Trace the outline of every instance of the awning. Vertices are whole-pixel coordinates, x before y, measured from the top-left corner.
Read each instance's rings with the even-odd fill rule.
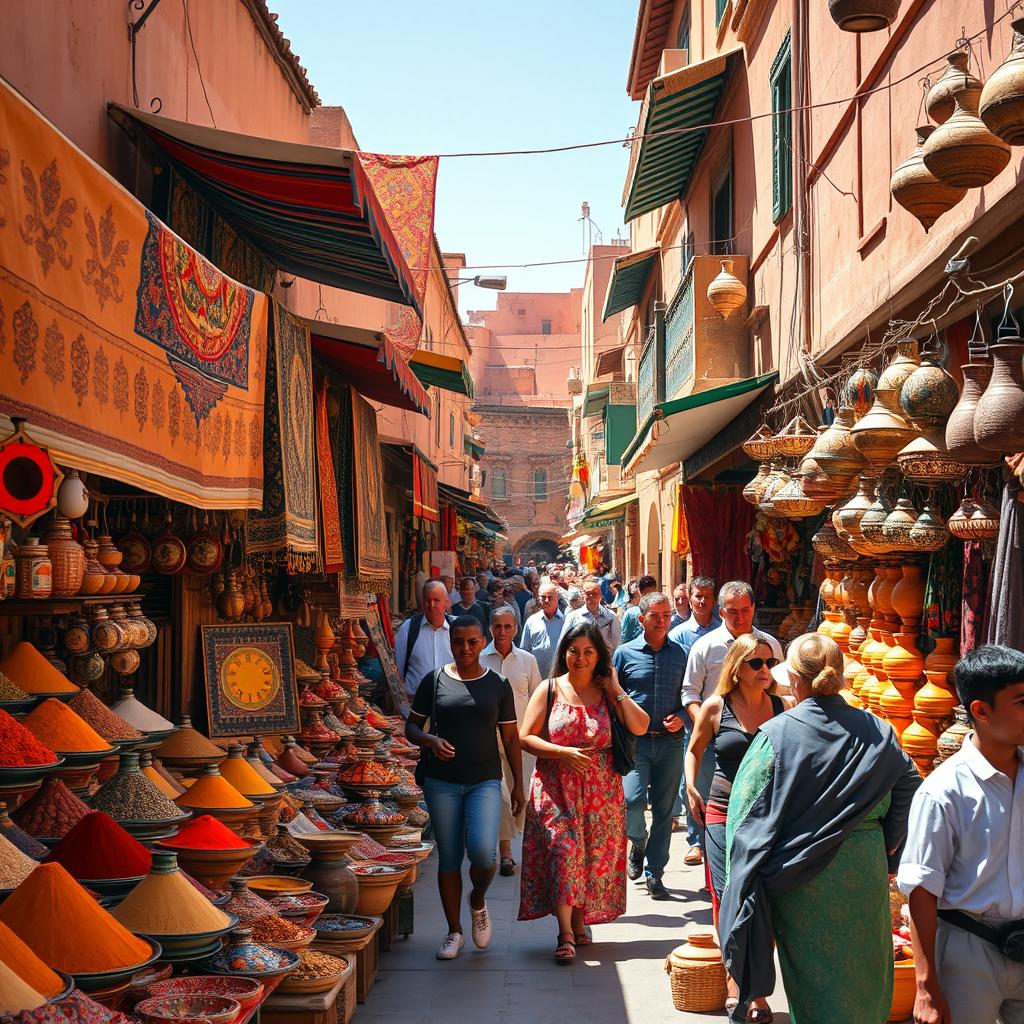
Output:
[[[613,315],[639,303],[651,271],[657,262],[660,251],[660,245],[614,259],[609,280],[602,317],[603,322]]]
[[[451,485],[439,484],[439,494],[440,500],[454,507],[458,513],[468,520],[492,527],[502,531],[506,528],[506,524],[498,514],[485,502],[477,498],[469,492]]]
[[[586,511],[577,528],[582,529],[602,529],[611,527],[624,520],[626,508],[638,500],[638,495],[634,492],[593,506]]]
[[[584,393],[582,407],[582,414],[583,418],[601,415],[608,401],[609,393],[609,384],[589,384]]]
[[[409,365],[394,347],[385,334],[318,320],[306,319],[310,328],[312,348],[316,356],[338,371],[365,397],[390,406],[429,415],[430,402],[426,392]]]
[[[486,450],[484,445],[475,441],[468,435],[464,437],[464,452],[478,462],[483,458]]]
[[[778,379],[778,372],[768,374],[731,383],[656,405],[622,456],[624,475],[630,475],[637,471],[655,471],[686,459],[724,428],[766,389]]]
[[[626,345],[620,345],[602,352],[597,356],[595,366],[595,376],[600,377],[609,374],[621,372]]]
[[[741,47],[730,52],[684,68],[653,80],[648,88],[638,124],[638,140],[633,143],[629,172],[623,198],[626,222],[678,199],[684,194],[708,132],[705,126],[712,123],[730,72],[743,51]]]
[[[410,367],[422,384],[434,386],[451,392],[464,395],[472,399],[474,395],[473,381],[465,362],[457,358],[426,350],[418,349],[410,359]]]
[[[239,234],[282,270],[320,283],[413,306],[422,314],[410,270],[356,154],[349,150],[292,143],[239,134],[165,118],[136,109],[110,103],[109,115],[134,138],[143,135],[168,156],[176,169]]]

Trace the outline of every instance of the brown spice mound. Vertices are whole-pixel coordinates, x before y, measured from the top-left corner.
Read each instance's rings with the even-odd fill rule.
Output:
[[[143,734],[111,710],[88,689],[84,689],[68,702],[68,706],[81,718],[85,721],[102,737],[107,741],[124,740],[137,740],[143,738]]]
[[[16,887],[38,866],[36,862],[20,851],[6,839],[0,836],[0,889],[12,889]]]
[[[276,942],[284,941],[289,942],[312,937],[312,931],[277,915],[273,914],[261,918],[249,924],[255,941],[272,945]]]
[[[347,966],[347,961],[324,953],[306,949],[299,952],[300,962],[288,977],[293,979],[306,980],[342,975]]]
[[[62,838],[83,818],[89,813],[89,807],[58,778],[52,777],[45,780],[41,789],[13,813],[13,820],[33,837]]]

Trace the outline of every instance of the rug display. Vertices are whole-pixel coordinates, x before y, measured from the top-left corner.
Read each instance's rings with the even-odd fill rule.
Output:
[[[354,514],[356,559],[354,576],[357,590],[364,593],[390,593],[392,569],[383,498],[383,463],[377,427],[377,416],[373,406],[352,389],[351,404],[354,459],[353,458],[352,491]]]
[[[342,541],[338,494],[334,460],[331,446],[328,407],[328,381],[324,377],[317,386],[314,417],[315,421],[318,477],[320,481],[320,495],[322,522],[323,560],[323,570],[328,573],[338,573],[344,569],[344,551]]]

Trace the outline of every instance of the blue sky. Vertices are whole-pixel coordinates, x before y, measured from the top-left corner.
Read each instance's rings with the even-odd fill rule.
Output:
[[[509,5],[438,0],[341,0],[269,0],[323,103],[345,107],[363,150],[394,153],[436,153],[541,147],[625,136],[637,118],[638,106],[626,97],[625,84],[637,9],[637,0],[521,0]],[[435,230],[443,250],[464,251],[470,264],[581,258],[584,252],[580,208],[588,200],[593,220],[609,242],[621,228],[621,191],[629,153],[619,145],[562,154],[441,160]],[[511,290],[556,291],[582,285],[583,264],[505,271]],[[493,308],[496,293],[463,287],[460,299],[469,308]]]

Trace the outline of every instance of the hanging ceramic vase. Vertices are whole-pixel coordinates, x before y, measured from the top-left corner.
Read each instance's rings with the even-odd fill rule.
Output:
[[[895,390],[898,399],[906,380],[920,364],[917,341],[912,338],[902,338],[896,342],[896,354],[879,376],[876,386],[876,390]]]
[[[1024,145],[1024,18],[1017,17],[1011,23],[1013,35],[1009,55],[987,80],[980,95],[979,111],[981,118],[990,131],[1010,145]]]
[[[768,462],[778,454],[773,433],[764,423],[748,440],[741,445],[742,450],[751,458],[759,463]]]
[[[186,545],[188,571],[197,575],[210,575],[219,569],[223,561],[224,549],[218,536],[209,529],[208,518],[204,516],[203,526],[195,531],[189,539]]]
[[[844,487],[850,486],[855,476],[865,467],[865,459],[854,442],[851,431],[856,422],[852,408],[844,406],[839,409],[831,425],[819,436],[810,453],[824,472],[838,484]]]
[[[992,374],[987,387],[978,401],[974,417],[974,440],[980,448],[1004,455],[1012,454],[1024,450],[1024,370],[1022,366],[1024,343],[1014,327],[1001,328],[997,343],[989,347],[993,362]]]
[[[999,511],[989,503],[982,500],[978,501],[965,497],[960,506],[949,518],[947,528],[954,537],[963,541],[992,540],[998,536],[1000,517]]]
[[[861,522],[864,516],[873,503],[877,481],[873,476],[861,475],[858,490],[854,496],[840,508],[839,515],[840,523],[843,529],[851,538],[851,543],[855,546],[864,539],[861,530]]]
[[[923,160],[926,168],[942,182],[950,186],[970,188],[982,187],[990,183],[1009,164],[1011,153],[1009,145],[990,132],[978,115],[978,101],[965,89],[954,95],[954,113],[927,140],[923,148]]]
[[[721,271],[708,286],[707,297],[711,303],[725,320],[743,307],[747,296],[747,288],[740,279],[733,274],[734,261],[729,258],[721,260]]]
[[[964,384],[958,404],[951,413],[945,429],[945,440],[948,453],[959,462],[968,466],[993,466],[999,459],[999,454],[987,450],[978,445],[974,436],[974,424],[978,403],[990,381],[994,369],[990,360],[974,361],[977,357],[972,355],[972,361],[961,366]]]
[[[901,497],[892,511],[886,519],[882,529],[883,538],[890,551],[908,552],[914,550],[910,537],[911,532],[919,514],[908,497]]]
[[[860,529],[864,543],[877,554],[887,553],[890,549],[884,534],[884,525],[893,509],[880,484],[875,487],[875,499],[860,520]]]
[[[782,457],[798,459],[807,454],[814,446],[818,436],[814,427],[804,419],[802,415],[798,414],[774,436],[776,452]]]
[[[843,404],[852,408],[857,421],[870,409],[873,402],[875,388],[878,382],[878,374],[866,367],[861,367],[852,372],[846,384],[843,393]]]
[[[57,506],[59,513],[69,520],[79,519],[86,514],[89,504],[89,493],[86,486],[75,469],[69,469],[57,490]]]
[[[923,147],[936,128],[931,125],[917,127],[917,146],[910,156],[893,171],[889,189],[894,200],[918,220],[927,233],[936,220],[963,200],[968,192],[966,188],[949,185],[939,180],[925,165],[923,158]]]
[[[948,541],[950,536],[946,522],[930,498],[924,509],[918,517],[910,533],[910,540],[915,550],[926,552],[932,552],[940,550]]]
[[[829,11],[832,18],[841,30],[853,33],[875,32],[887,29],[895,20],[899,12],[900,0],[829,0]]]
[[[880,472],[892,464],[897,454],[914,438],[915,432],[902,415],[899,408],[899,393],[892,389],[879,386],[875,393],[875,402],[867,414],[852,427],[853,442],[873,468]]]
[[[762,492],[767,483],[770,470],[768,464],[762,463],[759,467],[758,472],[747,484],[744,488],[742,493],[745,500],[756,507],[760,501]]]
[[[953,114],[955,107],[954,97],[958,93],[963,93],[976,104],[981,100],[982,82],[969,71],[970,55],[967,50],[955,50],[947,56],[947,66],[942,75],[928,93],[926,100],[926,109],[930,118],[939,124],[946,122]]]

